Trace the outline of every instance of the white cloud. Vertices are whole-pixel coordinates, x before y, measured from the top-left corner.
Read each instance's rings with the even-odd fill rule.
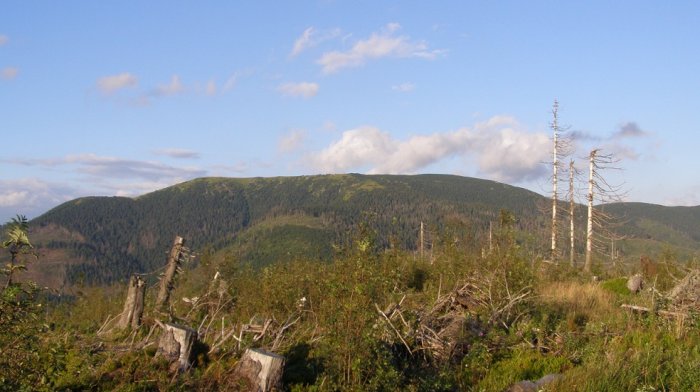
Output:
[[[61,203],[78,197],[80,193],[77,189],[62,185],[52,183],[33,178],[15,180],[0,180],[0,223],[3,223],[17,214],[21,214],[26,215],[31,218],[36,216]]]
[[[394,33],[399,30],[400,26],[396,23],[389,23],[381,32],[372,34],[368,39],[357,41],[352,48],[346,51],[335,51],[324,53],[317,62],[322,67],[322,71],[326,74],[334,73],[344,68],[363,66],[368,60],[389,57],[404,58],[411,57],[415,57],[427,59],[434,59],[443,51],[437,50],[431,50],[425,42],[421,41],[411,41],[407,36],[395,36]]]
[[[156,96],[169,96],[174,95],[180,93],[184,91],[184,87],[181,82],[179,75],[176,74],[171,77],[171,81],[167,84],[158,86],[152,93],[151,95]]]
[[[501,181],[517,182],[531,180],[546,174],[542,162],[546,159],[550,142],[546,134],[526,132],[513,118],[496,116],[485,122],[479,123],[470,128],[464,128],[454,131],[413,136],[405,140],[394,139],[391,135],[376,128],[367,126],[343,132],[341,139],[319,152],[314,153],[307,157],[308,163],[320,172],[346,172],[351,170],[366,169],[368,173],[407,174],[415,173],[439,161],[455,157],[476,160],[479,172]]]
[[[153,151],[156,155],[167,156],[172,158],[185,159],[196,159],[200,158],[200,153],[190,150],[178,148],[164,148]]]
[[[295,56],[297,55],[307,48],[311,46],[312,40],[312,36],[316,30],[312,27],[308,27],[302,34],[295,42],[290,56]]]
[[[25,190],[18,191],[14,190],[6,190],[4,191],[0,191],[0,207],[9,207],[18,205],[25,201],[29,195],[29,192]]]
[[[8,43],[9,41],[9,37],[5,35],[0,35],[0,46],[2,46]]]
[[[216,95],[217,91],[217,87],[215,82],[212,80],[210,80],[207,84],[205,90],[206,94],[210,96]]]
[[[392,33],[399,30],[401,27],[402,26],[398,23],[394,22],[390,23],[388,23],[385,28],[389,33]]]
[[[289,153],[294,151],[298,149],[303,143],[307,135],[306,131],[302,130],[293,130],[285,135],[281,137],[278,143],[278,151],[285,153]]]
[[[340,29],[334,29],[326,31],[319,31],[312,27],[308,27],[294,43],[290,56],[293,57],[308,49],[316,46],[325,41],[333,39],[339,36],[341,32]]]
[[[29,159],[21,158],[0,160],[6,163],[18,165],[52,167],[63,165],[77,165],[76,171],[96,178],[119,179],[127,179],[140,178],[155,181],[163,179],[184,178],[192,178],[206,175],[206,171],[198,168],[190,167],[176,167],[157,162],[125,159],[121,158],[100,156],[93,154],[78,154],[60,158],[38,159]]]
[[[224,84],[221,91],[226,92],[232,90],[235,86],[240,76],[238,73],[233,73],[227,80]]]
[[[109,94],[122,89],[135,86],[138,84],[138,79],[133,75],[127,72],[120,74],[102,77],[97,82],[97,87],[104,93]]]
[[[289,96],[309,98],[317,95],[320,86],[316,83],[306,82],[301,82],[299,83],[285,83],[278,86],[278,91],[284,95]]]
[[[19,69],[15,67],[6,67],[0,72],[0,76],[2,79],[9,80],[15,79],[19,72]]]
[[[413,91],[415,89],[415,85],[412,83],[407,82],[403,83],[400,83],[402,84],[392,86],[392,90],[400,92],[404,92],[404,93]]]
[[[385,133],[374,127],[365,126],[343,132],[341,139],[320,152],[313,155],[311,159],[315,168],[325,173],[343,172],[350,169],[379,163],[383,157],[393,153],[395,142],[388,133]]]

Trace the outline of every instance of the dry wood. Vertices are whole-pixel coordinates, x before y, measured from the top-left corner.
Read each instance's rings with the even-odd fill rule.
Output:
[[[130,279],[128,287],[127,296],[121,317],[117,326],[122,329],[129,327],[136,330],[140,325],[144,307],[145,285],[145,281],[135,274]]]
[[[628,309],[636,312],[643,313],[651,313],[655,311],[651,309],[646,307],[644,307],[635,305],[623,304],[622,303],[621,308]],[[689,317],[687,313],[667,311],[665,310],[658,310],[654,312],[663,316],[680,318],[684,318]]]
[[[256,392],[281,391],[283,387],[282,384],[282,378],[285,360],[283,356],[257,349],[247,349],[234,369],[234,378],[245,381],[247,388],[242,390]]]
[[[163,355],[171,361],[178,361],[178,369],[185,370],[192,366],[190,360],[192,353],[192,348],[197,339],[197,335],[196,331],[188,327],[178,325],[169,323],[163,323],[157,322],[162,326],[164,330],[159,343],[159,347],[156,355]]]
[[[375,302],[375,304],[376,310],[382,315],[391,328],[393,330],[404,345],[408,351],[411,356],[413,354],[411,348],[404,339],[401,334],[396,328],[393,324],[390,319],[379,307]]]
[[[168,258],[166,269],[160,283],[160,286],[156,302],[156,310],[164,310],[167,305],[171,292],[174,286],[174,279],[178,271],[179,263],[181,256],[182,256],[181,251],[184,244],[184,240],[182,237],[176,236]]]

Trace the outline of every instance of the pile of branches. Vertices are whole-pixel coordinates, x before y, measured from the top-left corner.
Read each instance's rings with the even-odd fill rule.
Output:
[[[429,353],[431,358],[440,362],[445,362],[451,359],[459,359],[466,354],[469,342],[475,337],[484,335],[486,327],[480,320],[478,310],[488,307],[487,297],[483,291],[473,283],[469,282],[438,298],[435,304],[432,308],[425,310],[419,319],[418,328],[416,332],[416,343],[421,351]]]
[[[689,313],[700,313],[700,270],[696,269],[691,271],[670,290],[667,296],[670,302],[669,306],[676,312]]]
[[[411,355],[420,354],[427,359],[440,363],[459,361],[467,354],[470,345],[477,339],[482,339],[492,327],[507,327],[520,316],[514,309],[529,298],[532,291],[527,286],[515,293],[505,290],[505,295],[496,295],[495,282],[486,279],[480,282],[470,281],[462,284],[444,295],[439,295],[433,306],[410,310],[413,317],[404,315],[402,305],[405,297],[397,304],[392,304],[384,310],[375,305],[385,325],[384,338],[392,344],[397,337]],[[406,322],[407,318],[413,322]]]

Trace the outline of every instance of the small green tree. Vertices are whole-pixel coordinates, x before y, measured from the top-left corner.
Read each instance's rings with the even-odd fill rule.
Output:
[[[10,287],[13,283],[13,277],[16,271],[26,270],[26,267],[20,258],[23,255],[31,254],[32,245],[29,240],[28,233],[28,223],[27,218],[23,215],[18,215],[7,224],[6,240],[2,242],[2,247],[8,249],[11,256],[11,260],[2,271],[7,277],[7,282],[6,287]]]
[[[2,243],[2,247],[9,250],[11,260],[1,272],[7,276],[7,284],[0,292],[0,391],[9,391],[34,390],[40,381],[42,372],[40,368],[39,358],[41,353],[38,335],[41,328],[40,311],[40,304],[36,301],[37,288],[32,282],[24,283],[13,282],[14,274],[18,271],[26,269],[22,261],[22,255],[31,254],[32,246],[28,237],[28,226],[26,217],[19,215],[7,224],[6,238]]]

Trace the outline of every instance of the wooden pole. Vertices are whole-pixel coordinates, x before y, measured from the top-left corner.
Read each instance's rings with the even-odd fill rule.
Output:
[[[173,282],[179,266],[179,262],[181,255],[181,251],[184,244],[184,240],[181,236],[176,236],[168,258],[166,270],[161,280],[158,294],[156,302],[156,309],[161,311],[164,310],[168,302],[170,294],[174,286]]]

